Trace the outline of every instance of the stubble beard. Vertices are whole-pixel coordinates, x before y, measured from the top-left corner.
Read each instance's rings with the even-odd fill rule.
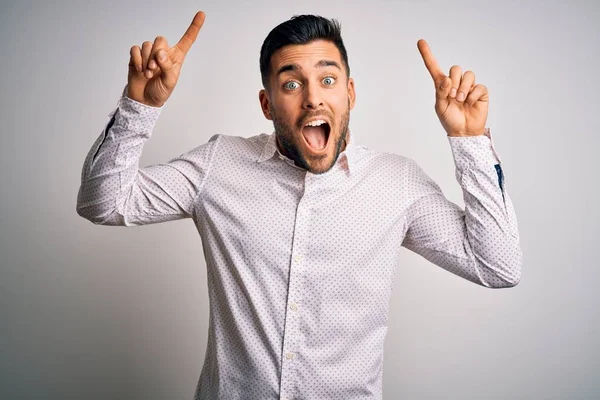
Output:
[[[314,174],[322,174],[330,170],[335,164],[342,150],[342,146],[347,145],[347,137],[349,122],[350,101],[348,101],[348,107],[342,115],[340,126],[341,135],[334,137],[333,127],[331,127],[330,135],[327,141],[335,140],[334,146],[335,150],[333,157],[326,168],[311,168],[304,154],[299,146],[295,144],[294,137],[294,129],[284,122],[273,108],[269,108],[273,121],[276,137],[283,151],[284,155],[293,160],[297,166],[302,168]],[[300,141],[304,138],[298,138]],[[299,119],[303,120],[304,116]]]

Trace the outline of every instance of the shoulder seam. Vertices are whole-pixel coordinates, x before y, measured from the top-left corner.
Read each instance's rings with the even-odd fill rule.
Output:
[[[221,138],[221,134],[216,134],[216,139],[213,141],[215,142],[210,156],[209,165],[207,169],[204,177],[201,183],[197,193],[192,202],[192,208],[189,214],[193,215],[195,212],[197,201],[203,190],[206,181],[211,171],[215,155],[217,151]],[[209,142],[210,144],[210,139]]]

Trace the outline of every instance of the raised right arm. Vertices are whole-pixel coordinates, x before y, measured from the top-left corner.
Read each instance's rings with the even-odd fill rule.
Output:
[[[149,139],[162,108],[176,86],[185,57],[195,40],[204,22],[205,14],[200,10],[195,15],[189,27],[176,45],[170,48],[163,36],[156,37],[154,43],[147,41],[141,46],[131,46],[128,70],[128,81],[116,108],[109,116],[108,124],[89,152],[84,162],[76,209],[78,214],[96,224],[133,226],[191,217],[196,198],[200,195],[219,137],[214,135],[209,142],[175,158],[166,163],[139,168],[139,161],[145,141]]]
[[[109,114],[109,122],[88,153],[82,169],[80,186],[77,198],[77,213],[95,224],[104,225],[136,226],[192,217],[195,201],[201,194],[218,142],[218,135],[214,135],[208,142],[167,162],[139,168],[139,162],[145,142],[150,138],[154,126],[162,108],[152,107],[128,98],[126,86],[115,110]]]

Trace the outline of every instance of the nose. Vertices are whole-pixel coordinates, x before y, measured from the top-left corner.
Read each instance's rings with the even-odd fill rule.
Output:
[[[320,89],[318,85],[307,83],[306,85],[305,94],[302,105],[304,110],[314,110],[322,108],[324,104],[323,103],[322,94]]]

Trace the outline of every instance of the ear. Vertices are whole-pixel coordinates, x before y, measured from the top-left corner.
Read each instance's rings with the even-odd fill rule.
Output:
[[[271,120],[272,120],[272,117],[269,108],[269,104],[270,100],[269,100],[267,91],[265,89],[261,89],[259,92],[259,100],[261,107],[263,113],[266,119]]]
[[[355,93],[354,80],[353,78],[349,78],[348,81],[348,94],[350,102],[350,109],[353,109],[355,104]]]

